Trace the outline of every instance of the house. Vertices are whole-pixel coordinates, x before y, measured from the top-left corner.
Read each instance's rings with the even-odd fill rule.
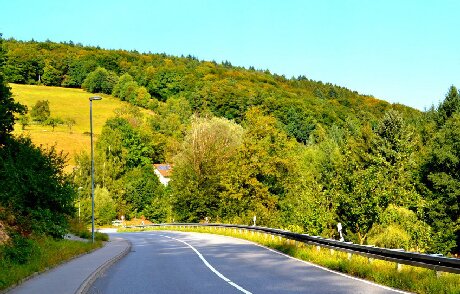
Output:
[[[154,170],[155,173],[158,177],[161,183],[165,186],[167,186],[169,181],[170,181],[170,177],[172,173],[172,168],[173,166],[169,164],[154,164],[155,169]]]

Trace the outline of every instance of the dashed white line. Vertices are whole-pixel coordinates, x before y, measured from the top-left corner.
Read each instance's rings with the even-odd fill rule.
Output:
[[[234,287],[240,291],[246,294],[252,294],[251,292],[245,289],[232,281],[226,277],[212,266],[203,256],[198,250],[188,243],[182,240],[178,239],[168,236],[164,235],[160,235],[160,236],[174,240],[180,242],[184,244],[193,250],[207,267],[219,277],[230,285]]]

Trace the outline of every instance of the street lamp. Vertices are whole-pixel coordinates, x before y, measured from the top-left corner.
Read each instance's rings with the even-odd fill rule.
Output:
[[[95,236],[94,231],[94,203],[94,160],[93,141],[92,120],[92,101],[95,100],[102,100],[102,98],[98,96],[94,96],[89,98],[90,104],[90,127],[91,147],[91,183],[92,203],[92,242],[94,243],[95,238],[93,237]]]
[[[78,221],[80,224],[81,220],[81,213],[80,215],[81,207],[81,191],[83,188],[84,187],[79,187],[78,190]]]

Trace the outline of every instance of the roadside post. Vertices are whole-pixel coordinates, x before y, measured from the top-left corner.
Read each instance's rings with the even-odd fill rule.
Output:
[[[92,116],[92,101],[95,100],[102,100],[102,98],[98,96],[94,96],[89,98],[90,104],[90,127],[91,147],[91,191],[92,199],[91,197],[92,207],[92,241],[94,244],[95,238],[94,215],[94,158],[93,137]]]

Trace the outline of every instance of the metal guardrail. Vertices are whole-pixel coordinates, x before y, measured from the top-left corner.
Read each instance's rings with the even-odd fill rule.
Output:
[[[311,236],[307,234],[300,234],[278,229],[264,227],[239,225],[219,224],[185,223],[166,223],[164,224],[159,224],[135,226],[126,226],[126,228],[164,227],[184,226],[193,227],[215,227],[235,229],[239,229],[264,233],[279,236],[284,238],[309,244],[360,255],[370,258],[391,261],[399,264],[403,264],[421,267],[443,272],[460,273],[460,259],[447,257],[437,254],[425,254],[414,252],[408,252],[401,249],[390,249],[377,247],[370,245],[360,245],[349,242],[344,242],[332,239],[323,238],[318,236]]]

